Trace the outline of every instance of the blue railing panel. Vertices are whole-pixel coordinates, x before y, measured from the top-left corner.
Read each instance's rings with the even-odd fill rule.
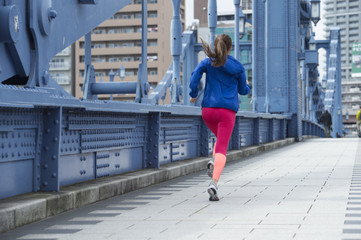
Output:
[[[240,120],[239,129],[239,133],[241,145],[241,147],[249,146],[253,145],[253,137],[254,121],[251,117],[251,119],[241,118]]]
[[[260,119],[260,143],[264,143],[269,141],[269,132],[268,134],[269,128],[269,120],[267,119]]]

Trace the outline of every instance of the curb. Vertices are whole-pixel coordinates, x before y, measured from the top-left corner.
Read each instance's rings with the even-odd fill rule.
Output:
[[[78,208],[112,197],[159,183],[206,169],[207,162],[211,159],[208,157],[198,157],[162,165],[160,169],[147,169],[89,181],[68,186],[62,187],[60,192],[54,192],[48,193],[42,192],[25,194],[5,199],[0,200],[0,233],[2,233],[64,212]],[[227,161],[234,161],[267,151],[291,144],[295,142],[294,137],[263,144],[256,146],[245,147],[240,150],[227,151]]]

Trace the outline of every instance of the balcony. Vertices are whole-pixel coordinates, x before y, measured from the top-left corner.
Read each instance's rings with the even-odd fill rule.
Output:
[[[59,77],[53,77],[54,80],[60,85],[69,85],[71,83],[71,79],[69,77],[61,76]]]
[[[71,49],[72,48],[68,47],[66,48],[57,54],[57,56],[70,56],[71,54]]]
[[[48,69],[53,70],[70,70],[71,66],[69,62],[50,62],[49,64],[50,68]]]

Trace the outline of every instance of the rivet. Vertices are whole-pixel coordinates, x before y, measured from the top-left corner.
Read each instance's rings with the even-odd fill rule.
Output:
[[[57,158],[56,154],[55,156],[54,154],[52,157],[53,160],[56,160]]]
[[[57,142],[58,140],[57,136],[56,138],[55,136],[53,139],[54,142]]]
[[[50,133],[50,129],[49,128],[45,130],[47,131],[45,132]]]
[[[43,182],[43,186],[48,186],[48,182],[44,181],[46,182]]]
[[[53,173],[52,176],[54,178],[58,175],[55,173]]]
[[[54,124],[56,125],[59,124],[59,120],[54,120]]]
[[[44,148],[45,151],[48,151],[49,149],[48,145],[47,147],[46,145]]]
[[[43,166],[44,169],[47,169],[48,167],[47,163],[46,165],[45,163]]]

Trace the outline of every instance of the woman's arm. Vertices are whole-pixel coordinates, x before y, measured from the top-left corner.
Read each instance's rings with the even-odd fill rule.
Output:
[[[245,69],[244,71],[244,68],[243,70],[240,74],[239,78],[238,79],[238,93],[242,95],[248,95],[250,92],[250,86],[248,85],[248,81],[246,81]]]
[[[208,61],[208,59],[202,60],[192,73],[189,87],[190,87],[190,91],[189,96],[190,94],[191,98],[196,98],[198,95],[198,85],[201,79],[204,72],[206,72],[206,65]]]

